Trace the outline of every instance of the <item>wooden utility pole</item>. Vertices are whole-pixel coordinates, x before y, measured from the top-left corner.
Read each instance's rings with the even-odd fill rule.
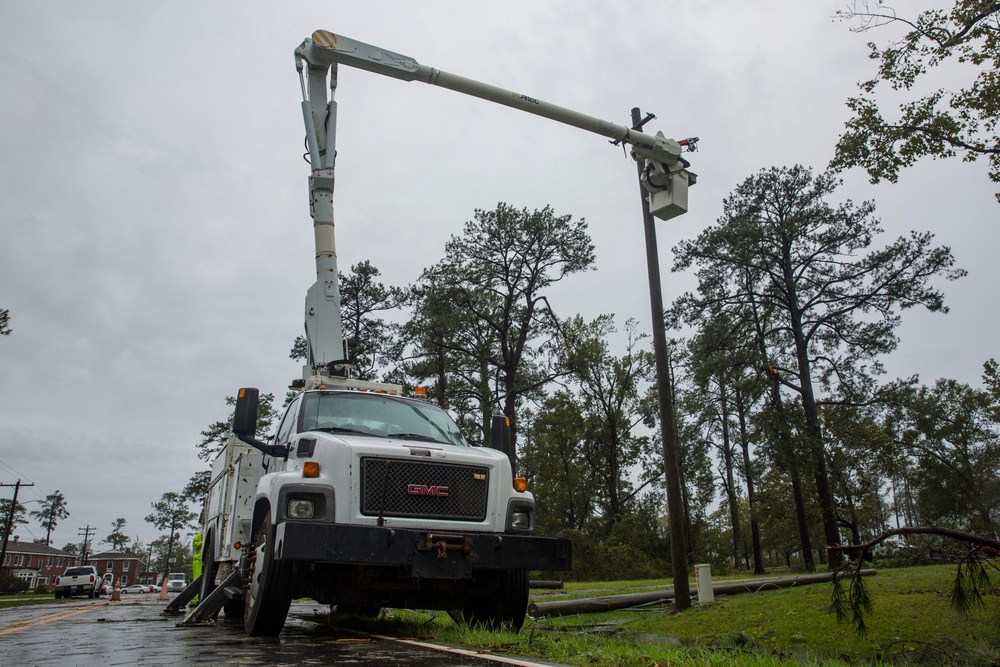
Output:
[[[13,529],[13,521],[18,503],[18,499],[19,489],[23,486],[34,486],[34,483],[23,483],[19,480],[14,484],[0,484],[0,487],[14,487],[14,496],[6,519],[4,535],[0,549],[0,578],[2,578],[3,569],[6,558],[8,543],[10,535]]]
[[[664,312],[655,225],[641,178],[646,163],[643,159],[636,157],[641,197],[652,321],[653,340],[666,489],[668,518],[670,533],[672,573],[675,610],[680,611],[688,609],[691,605],[687,566],[687,551],[685,535],[684,517],[674,415],[674,410],[669,363],[667,356]],[[641,119],[640,108],[632,108],[633,129],[640,130],[645,121]],[[646,120],[653,118],[650,114]]]
[[[96,533],[96,527],[92,527],[88,525],[84,528],[78,529],[78,536],[82,536],[84,538],[82,544],[80,565],[86,565],[88,553],[88,548],[90,540],[90,535],[92,532]]]

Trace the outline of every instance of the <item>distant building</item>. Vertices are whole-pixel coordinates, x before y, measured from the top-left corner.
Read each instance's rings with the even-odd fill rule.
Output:
[[[44,584],[49,590],[53,590],[55,578],[63,573],[66,567],[77,564],[77,560],[74,555],[44,544],[20,541],[19,536],[15,535],[8,542],[6,555],[0,571],[0,578],[12,575],[26,580],[32,590]]]
[[[137,583],[148,583],[151,573],[147,573],[147,567],[145,559],[140,555],[135,554],[130,551],[110,550],[89,556],[86,564],[95,566],[102,577],[116,582],[122,587]]]

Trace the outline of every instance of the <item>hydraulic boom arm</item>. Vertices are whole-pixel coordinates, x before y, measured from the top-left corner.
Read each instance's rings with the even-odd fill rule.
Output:
[[[687,188],[695,183],[696,176],[687,170],[689,163],[681,157],[683,150],[695,150],[697,138],[674,141],[659,133],[652,135],[542,101],[538,99],[419,64],[412,58],[319,29],[294,51],[303,94],[302,108],[312,174],[310,178],[310,207],[315,229],[317,281],[309,291],[306,304],[307,360],[303,375],[307,385],[322,382],[322,376],[339,374],[337,366],[346,362],[340,316],[340,301],[334,237],[333,198],[335,156],[337,64],[341,64],[406,81],[421,81],[524,111],[598,134],[631,146],[633,157],[645,163],[643,183],[649,193],[650,211],[660,219],[670,219],[687,211]]]

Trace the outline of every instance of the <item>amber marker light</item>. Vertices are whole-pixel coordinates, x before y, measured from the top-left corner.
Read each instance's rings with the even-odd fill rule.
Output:
[[[525,492],[527,488],[527,482],[525,478],[514,478],[513,483],[514,489],[519,492]]]
[[[315,461],[306,461],[303,465],[302,472],[302,476],[306,478],[315,478],[319,476],[320,468],[319,463]]]

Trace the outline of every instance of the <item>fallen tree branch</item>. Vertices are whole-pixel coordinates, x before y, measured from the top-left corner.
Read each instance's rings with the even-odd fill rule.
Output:
[[[989,568],[1000,569],[995,560],[986,564],[982,559],[983,555],[995,559],[1000,552],[1000,543],[997,539],[938,526],[908,526],[885,531],[871,541],[860,544],[827,547],[832,551],[847,552],[855,556],[853,563],[849,562],[836,571],[839,576],[834,579],[832,594],[832,605],[839,622],[849,618],[858,635],[864,636],[867,632],[866,618],[873,611],[873,601],[861,577],[863,562],[871,558],[870,553],[874,547],[894,536],[929,535],[944,537],[971,545],[969,551],[958,560],[958,569],[952,591],[949,597],[951,606],[962,615],[966,614],[975,606],[983,604],[981,590],[990,588]],[[848,591],[844,590],[844,579],[848,582]]]
[[[980,547],[988,548],[1000,552],[1000,541],[983,536],[938,526],[912,526],[893,529],[884,532],[869,542],[855,545],[849,545],[829,546],[829,550],[836,551],[857,552],[864,553],[869,551],[875,546],[894,536],[921,535],[937,535],[976,545]]]

